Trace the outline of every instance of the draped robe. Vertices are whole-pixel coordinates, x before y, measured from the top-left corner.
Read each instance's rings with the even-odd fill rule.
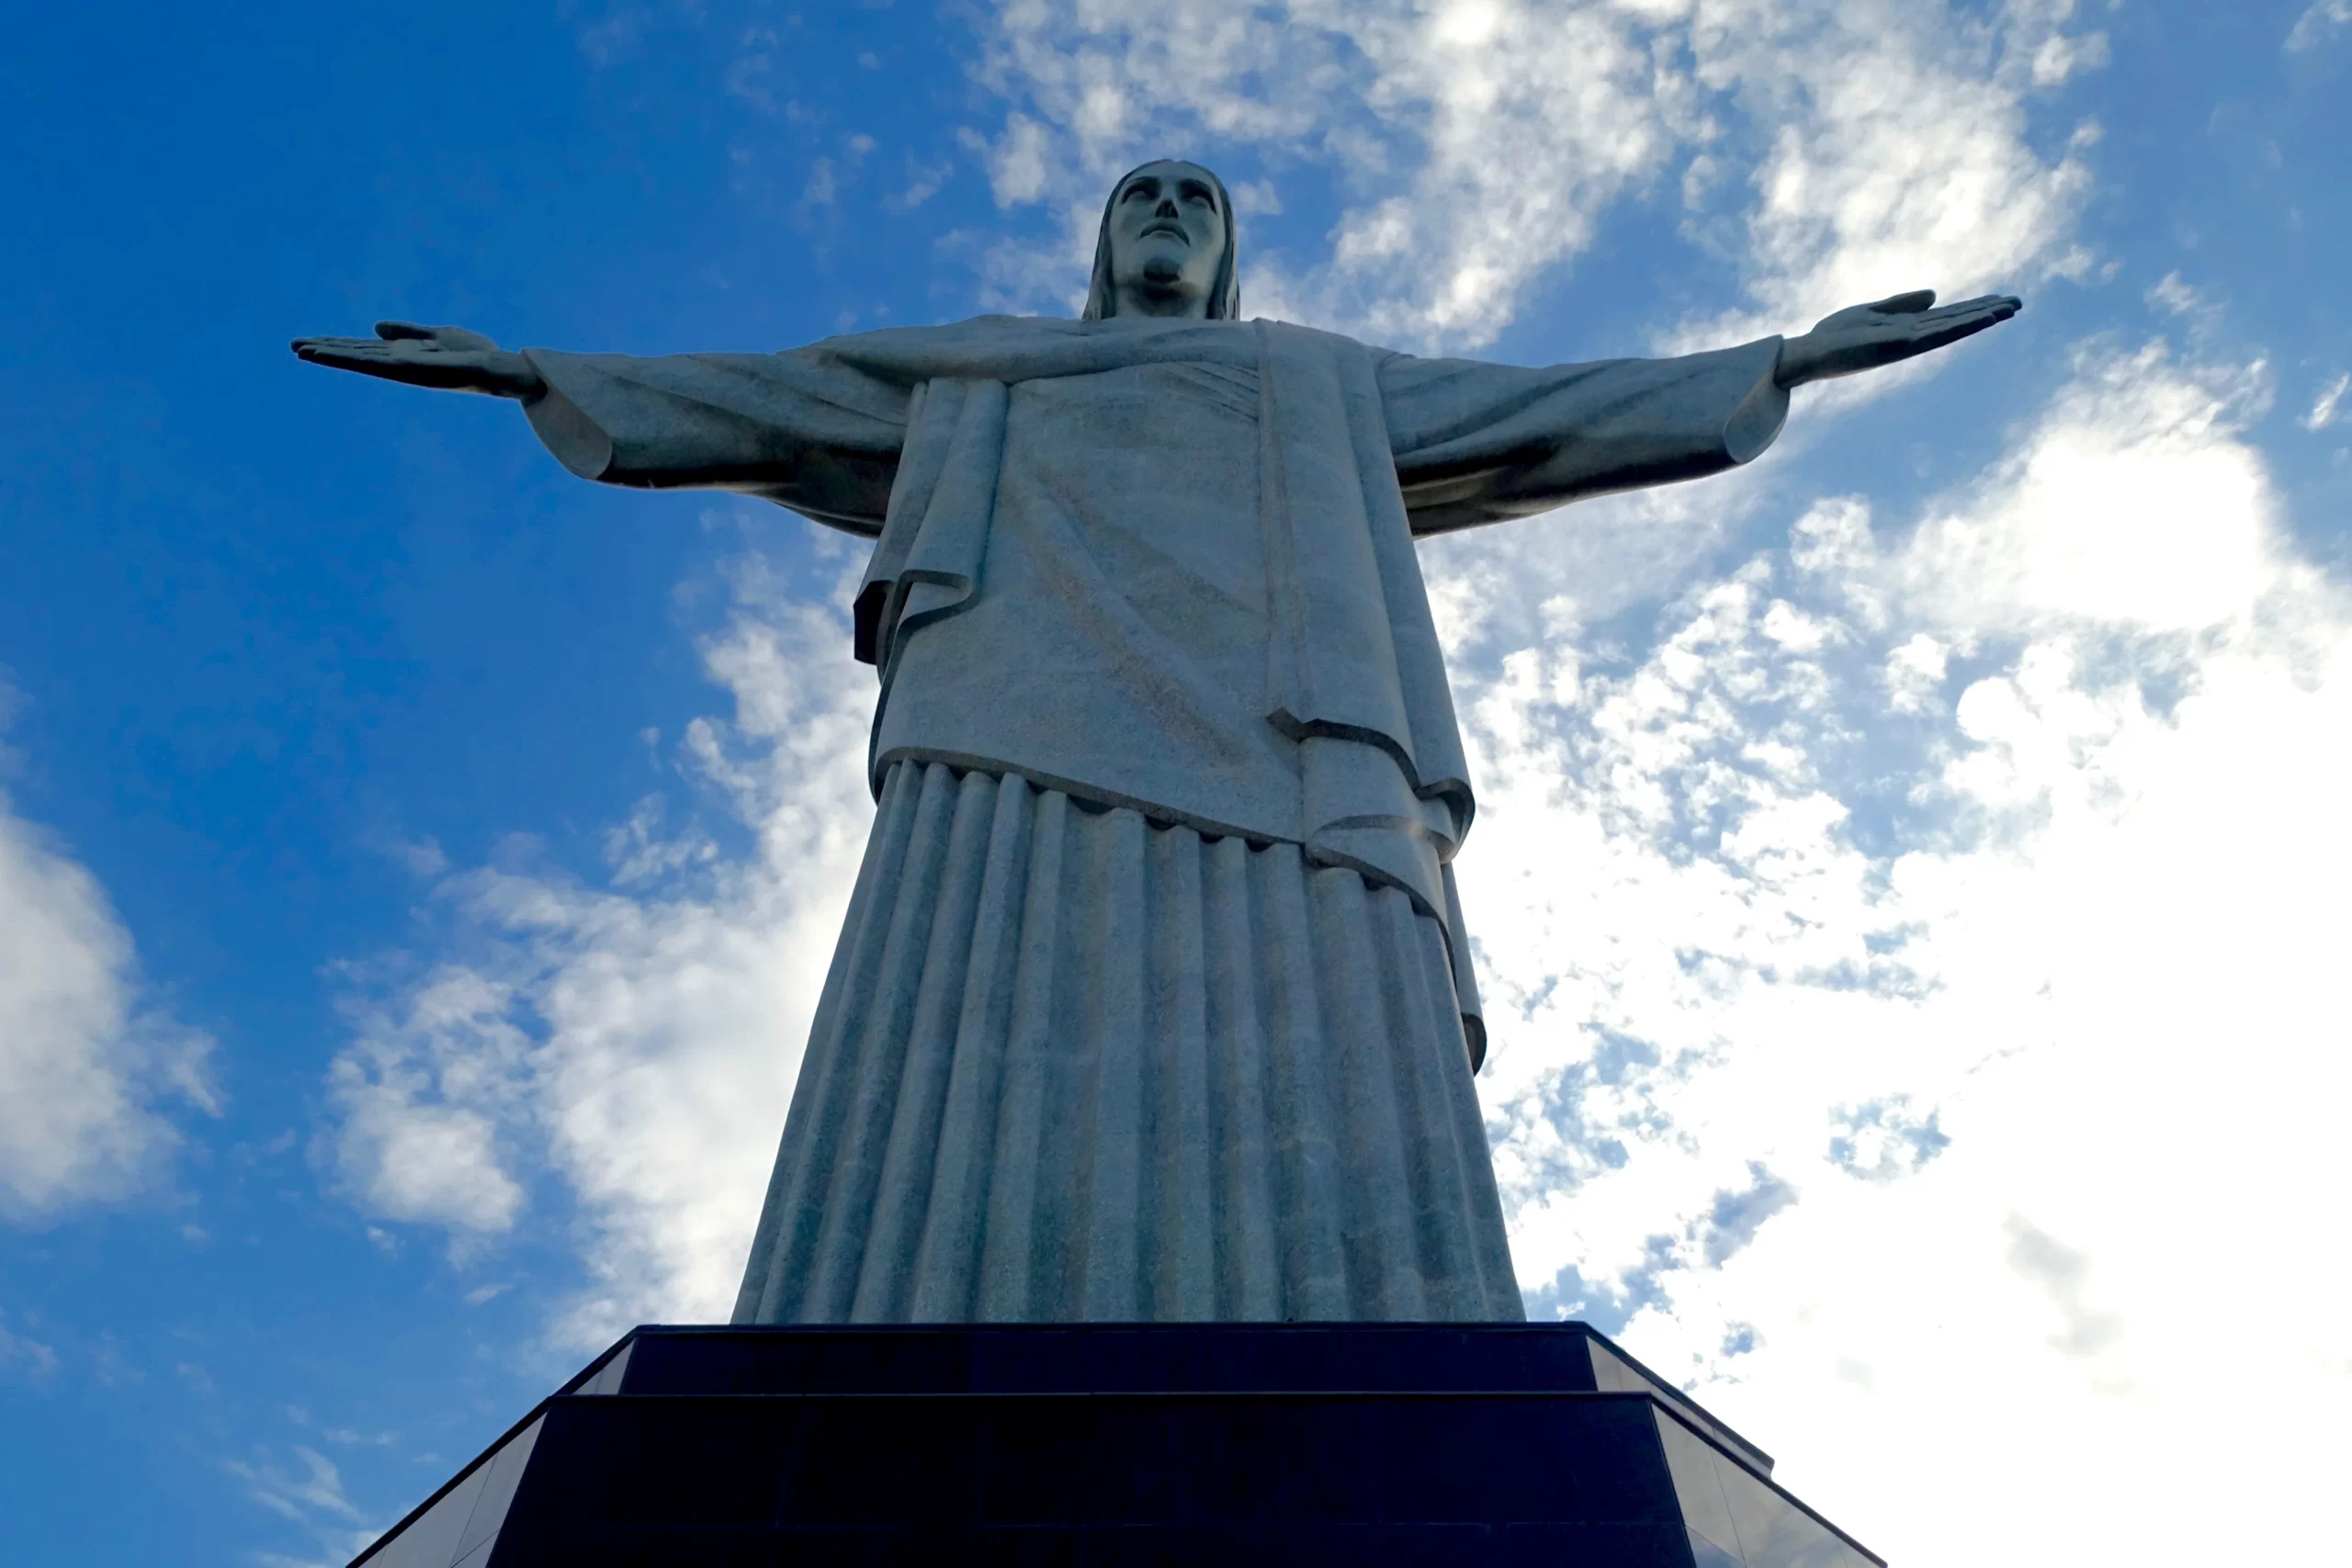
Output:
[[[855,609],[854,651],[881,680],[868,765],[881,813],[809,1045],[737,1314],[739,1321],[1114,1317],[1513,1317],[1520,1312],[1470,1080],[1485,1043],[1453,863],[1475,806],[1413,538],[1743,464],[1772,441],[1786,412],[1775,338],[1713,354],[1530,369],[1390,354],[1311,329],[1263,321],[981,318],[950,326],[876,331],[777,355],[589,355],[528,351],[548,390],[526,407],[541,439],[576,474],[621,485],[734,489],[876,541]]]

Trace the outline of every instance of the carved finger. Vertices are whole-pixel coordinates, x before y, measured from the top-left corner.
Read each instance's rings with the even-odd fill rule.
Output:
[[[2016,311],[2005,303],[1978,304],[1971,303],[1928,312],[1915,319],[1918,329],[1936,328],[1961,323],[1978,323],[1989,325],[2007,319]]]
[[[327,355],[376,362],[390,362],[399,356],[391,345],[372,340],[339,338],[297,340],[294,345],[296,353],[306,357]]]
[[[2004,318],[2016,313],[2021,307],[2021,301],[2012,296],[1988,295],[1955,303],[1928,313],[1931,317],[1990,314]]]
[[[402,321],[388,321],[376,322],[375,330],[379,338],[390,341],[407,340],[429,340],[435,336],[437,329]]]
[[[330,344],[313,344],[297,349],[297,355],[308,363],[404,380],[447,372],[436,370],[434,362],[411,354],[395,352],[390,345],[360,342],[350,342]]]
[[[1984,314],[1951,321],[1923,333],[1917,341],[1924,352],[1939,348],[1987,329],[2007,319],[2007,315]]]
[[[1925,310],[1934,303],[1937,296],[1934,289],[1920,289],[1901,293],[1870,304],[1865,308],[1874,311],[1894,314],[1915,314]]]

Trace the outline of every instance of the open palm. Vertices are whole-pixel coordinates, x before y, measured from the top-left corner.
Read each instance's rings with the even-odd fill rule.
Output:
[[[292,351],[308,362],[424,387],[521,399],[534,398],[545,390],[544,383],[523,355],[502,349],[488,336],[458,327],[432,327],[388,320],[376,324],[377,338],[304,337],[292,340]]]
[[[1784,387],[1849,375],[1892,364],[1942,347],[2009,319],[2021,309],[2021,300],[2015,296],[1989,295],[1935,309],[1936,291],[1925,288],[1841,310],[1823,318],[1809,333],[1784,341],[1775,378]]]

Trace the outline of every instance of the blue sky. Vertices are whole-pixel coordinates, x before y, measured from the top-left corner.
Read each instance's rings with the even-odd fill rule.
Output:
[[[2023,293],[2018,320],[1918,369],[1803,394],[1782,446],[1741,474],[1427,547],[1482,804],[1462,865],[1495,1044],[1482,1089],[1529,1303],[1614,1331],[1779,1455],[1793,1485],[1901,1563],[2325,1557],[2323,1512],[2245,1503],[2335,1486],[2352,1380],[2335,1160],[2347,1067],[2338,986],[2352,860],[2339,784],[2352,757],[2352,9],[2318,4],[1690,0],[776,6],[699,5],[62,9],[20,18],[0,68],[17,240],[0,254],[0,1555],[12,1562],[341,1562],[621,1326],[724,1314],[868,812],[856,774],[871,675],[848,661],[842,592],[863,547],[732,498],[604,492],[565,476],[508,406],[334,377],[294,362],[285,340],[396,317],[469,324],[507,344],[629,351],[783,346],[874,325],[1074,309],[1096,204],[1119,169],[1168,151],[1212,162],[1241,204],[1245,306],[1410,348],[1538,364],[1743,340],[1910,286]],[[2216,1452],[2217,1423],[2274,1438]]]

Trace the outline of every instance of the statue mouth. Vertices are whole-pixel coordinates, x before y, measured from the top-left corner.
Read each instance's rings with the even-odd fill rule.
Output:
[[[1159,221],[1146,226],[1139,233],[1138,238],[1147,238],[1159,233],[1174,237],[1189,244],[1190,237],[1182,227],[1171,222]]]

